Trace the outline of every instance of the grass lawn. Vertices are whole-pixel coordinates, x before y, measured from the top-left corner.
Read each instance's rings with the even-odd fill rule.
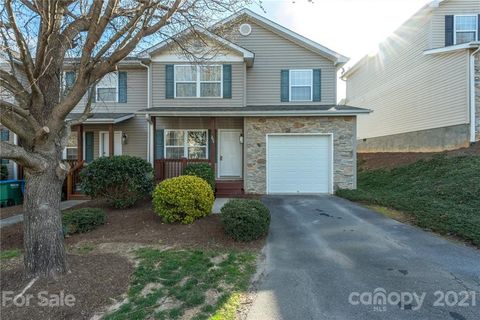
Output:
[[[255,254],[247,251],[239,251],[231,250],[226,252],[207,250],[169,250],[163,251],[147,248],[143,248],[136,252],[140,263],[133,274],[128,295],[128,301],[116,311],[106,316],[108,320],[127,319],[176,319],[183,317],[190,319],[235,319],[236,309],[240,303],[239,294],[247,289],[255,269]]]
[[[76,301],[75,305],[55,308],[43,307],[33,303],[27,308],[19,308],[12,304],[2,308],[2,319],[88,319],[93,316],[111,319],[204,319],[225,320],[234,319],[238,311],[242,312],[248,307],[244,302],[249,299],[248,286],[255,269],[257,256],[264,243],[265,238],[247,242],[237,242],[225,234],[218,214],[210,215],[189,225],[164,223],[152,210],[151,203],[148,199],[138,203],[132,208],[122,210],[109,208],[103,201],[90,201],[77,207],[103,208],[107,215],[106,223],[89,232],[69,235],[65,240],[71,272],[53,283],[38,280],[27,292],[34,295],[43,291],[54,293],[64,292],[74,294]],[[0,264],[0,291],[21,292],[29,280],[24,278],[22,258],[23,227],[21,223],[1,229],[0,236],[1,255]]]
[[[438,156],[428,160],[421,160],[412,164],[388,170],[359,171],[357,190],[338,190],[336,195],[355,201],[392,208],[413,215],[415,223],[422,227],[444,234],[450,234],[458,236],[480,246],[480,156],[472,156],[452,157]]]

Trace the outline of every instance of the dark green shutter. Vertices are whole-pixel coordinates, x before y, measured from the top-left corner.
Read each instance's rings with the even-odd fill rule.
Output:
[[[118,102],[121,103],[126,103],[127,101],[127,72],[119,72],[118,75]]]
[[[165,73],[166,94],[165,98],[168,99],[173,99],[174,97],[174,65],[170,64],[167,64],[165,69],[166,75]]]
[[[9,141],[10,131],[7,129],[1,129],[0,134],[0,141]]]
[[[281,70],[281,101],[284,102],[288,102],[289,100],[289,70]]]
[[[92,162],[94,158],[94,132],[85,132],[85,161],[88,163]]]
[[[313,69],[313,95],[312,100],[315,101],[321,101],[321,69]]]
[[[226,99],[231,99],[232,97],[232,65],[228,64],[224,64],[226,65],[223,65],[223,98]]]
[[[157,129],[155,132],[155,155],[155,159],[160,159],[164,158],[164,130],[162,129]]]
[[[449,46],[454,45],[454,16],[452,15],[446,15],[445,18],[445,46]]]
[[[74,71],[67,71],[65,74],[65,93],[67,93],[73,86],[74,85],[76,76]]]

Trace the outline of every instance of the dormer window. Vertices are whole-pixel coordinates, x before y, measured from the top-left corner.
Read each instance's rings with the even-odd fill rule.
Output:
[[[478,39],[478,17],[475,15],[456,15],[454,24],[455,28],[454,36],[455,40],[454,39],[455,44],[469,43]]]

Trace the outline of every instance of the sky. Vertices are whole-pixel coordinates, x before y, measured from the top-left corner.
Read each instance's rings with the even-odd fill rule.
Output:
[[[419,9],[432,0],[313,0],[313,3],[306,0],[263,0],[262,5],[266,12],[262,11],[256,4],[250,8],[260,14],[316,42],[350,58],[349,64],[345,65],[346,69],[367,54],[375,52],[378,45]],[[339,79],[338,88],[338,99],[345,97],[345,84]]]

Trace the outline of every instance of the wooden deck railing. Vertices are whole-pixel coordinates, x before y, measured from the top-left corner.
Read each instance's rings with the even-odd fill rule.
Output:
[[[183,171],[188,164],[195,163],[209,163],[209,160],[205,159],[190,159],[183,158],[179,159],[156,159],[154,163],[155,177],[157,181],[161,181],[170,178],[176,177],[182,175]]]
[[[83,167],[84,167],[85,161],[83,160],[67,160],[70,166],[70,168],[69,172],[67,176],[67,199],[72,199],[74,196],[79,195],[83,195],[80,188],[80,172]]]

